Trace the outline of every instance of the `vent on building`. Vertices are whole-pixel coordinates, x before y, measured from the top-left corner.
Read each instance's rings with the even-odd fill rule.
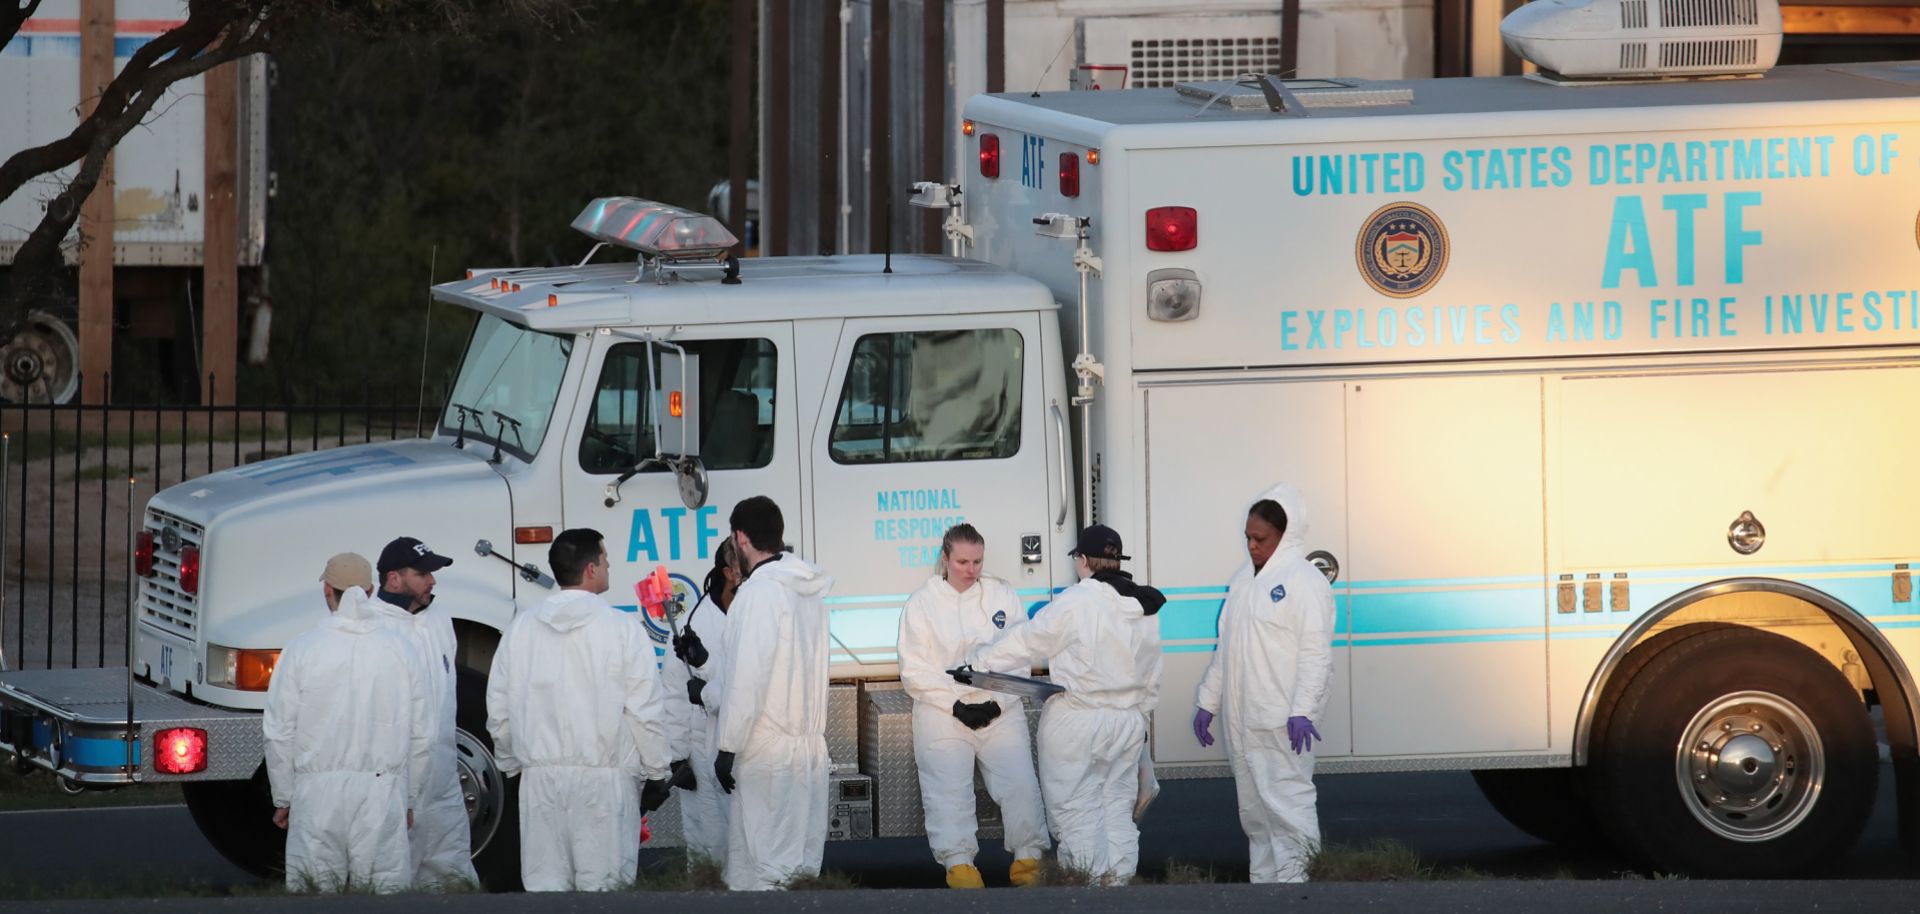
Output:
[[[1707,27],[1740,25],[1751,26],[1759,23],[1759,5],[1757,0],[1660,0],[1661,23],[1665,27]]]
[[[1623,42],[1620,47],[1620,69],[1625,70],[1643,70],[1646,66],[1647,55],[1645,42]]]
[[[1648,17],[1647,0],[1622,0],[1621,7],[1622,29],[1646,28],[1648,24]]]
[[[1260,37],[1234,37],[1135,39],[1131,41],[1131,69],[1127,85],[1139,88],[1166,88],[1177,83],[1214,80],[1232,80],[1244,74],[1278,74],[1281,62],[1280,39],[1276,36]]]
[[[1658,65],[1663,69],[1682,69],[1751,66],[1757,63],[1758,45],[1757,39],[1728,39],[1661,42]]]

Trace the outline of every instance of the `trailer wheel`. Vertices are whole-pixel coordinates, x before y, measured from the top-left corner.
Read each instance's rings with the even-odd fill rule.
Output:
[[[239,868],[261,878],[274,878],[283,875],[286,833],[272,823],[273,803],[264,762],[250,779],[238,781],[188,781],[181,784],[185,802],[196,825],[216,851]]]
[[[509,781],[500,770],[492,753],[492,739],[485,726],[487,673],[464,666],[458,671],[456,746],[461,783],[467,807],[474,866],[484,886],[491,891],[512,891],[521,889],[517,798],[518,781]]]
[[[1772,877],[1819,869],[1852,847],[1869,816],[1877,774],[1875,739],[1865,707],[1848,681],[1818,654],[1787,638],[1748,628],[1730,627],[1702,632],[1668,645],[1635,673],[1620,692],[1604,731],[1596,733],[1596,804],[1618,848],[1655,870],[1721,878]]]
[[[30,310],[13,337],[0,342],[0,400],[15,403],[39,403],[62,404],[71,401],[78,391],[80,377],[78,369],[79,343],[69,320],[58,310]]]
[[[1562,768],[1476,770],[1472,772],[1476,785],[1495,810],[1512,825],[1540,840],[1565,847],[1590,848],[1605,845],[1606,838],[1586,793],[1582,769]]]

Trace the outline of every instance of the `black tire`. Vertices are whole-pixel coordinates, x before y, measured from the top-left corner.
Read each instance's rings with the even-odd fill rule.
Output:
[[[1485,798],[1509,823],[1539,840],[1565,847],[1587,849],[1605,845],[1606,837],[1586,793],[1582,770],[1571,768],[1544,768],[1540,769],[1493,769],[1472,771],[1473,778]]]
[[[196,825],[209,842],[223,857],[247,872],[265,879],[283,876],[286,833],[271,822],[274,809],[264,762],[249,780],[182,782],[184,801]]]
[[[485,889],[497,892],[517,891],[522,888],[519,851],[518,778],[501,777],[491,755],[493,743],[485,725],[487,673],[464,666],[458,670],[456,688],[458,742],[464,791],[472,799],[468,802],[474,866]]]
[[[1778,877],[1818,870],[1852,847],[1868,817],[1876,788],[1877,754],[1870,718],[1857,692],[1824,658],[1790,639],[1754,629],[1730,626],[1696,632],[1664,643],[1621,687],[1602,730],[1597,729],[1592,783],[1596,810],[1617,848],[1655,871],[1718,878]]]

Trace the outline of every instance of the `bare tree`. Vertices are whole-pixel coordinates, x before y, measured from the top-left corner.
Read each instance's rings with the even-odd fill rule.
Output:
[[[182,22],[136,50],[68,136],[10,154],[0,165],[0,200],[13,196],[34,178],[79,165],[72,178],[47,204],[44,216],[17,251],[0,299],[0,340],[11,337],[35,303],[59,293],[63,268],[61,246],[78,219],[83,203],[97,186],[111,151],[127,133],[140,124],[173,84],[234,60],[272,50],[275,42],[306,27],[339,28],[389,33],[400,31],[462,35],[476,22],[513,18],[552,28],[574,21],[583,0],[187,0],[187,16]],[[0,48],[11,42],[42,0],[0,0]]]

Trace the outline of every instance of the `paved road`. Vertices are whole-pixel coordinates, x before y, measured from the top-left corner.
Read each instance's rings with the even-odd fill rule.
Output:
[[[183,807],[165,806],[0,814],[0,899],[74,887],[82,894],[161,894],[164,887],[193,884],[215,888],[258,884],[207,848]],[[1328,841],[1352,844],[1379,838],[1398,839],[1430,863],[1444,867],[1468,867],[1495,876],[1544,877],[1562,875],[1617,882],[1626,865],[1604,853],[1571,853],[1536,841],[1508,825],[1483,801],[1466,773],[1323,776],[1321,809]],[[1143,873],[1156,876],[1169,859],[1211,868],[1221,879],[1245,879],[1246,848],[1235,817],[1230,781],[1168,782],[1143,829]],[[920,838],[829,844],[827,867],[851,874],[866,887],[938,887],[941,875]],[[1904,879],[1920,870],[1897,849],[1890,798],[1891,772],[1882,770],[1883,789],[1866,836],[1832,876],[1850,879]],[[1003,880],[1008,857],[995,847],[982,852],[981,866],[991,882]]]

